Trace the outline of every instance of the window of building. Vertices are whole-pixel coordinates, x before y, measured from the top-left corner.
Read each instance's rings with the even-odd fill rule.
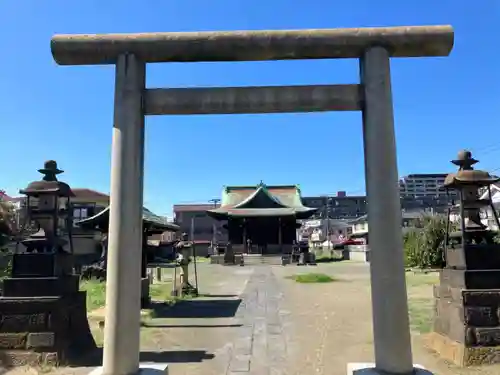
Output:
[[[96,207],[95,203],[90,203],[88,204],[79,204],[73,205],[73,218],[74,226],[76,226],[76,224],[75,223],[81,220],[94,216],[96,213]]]

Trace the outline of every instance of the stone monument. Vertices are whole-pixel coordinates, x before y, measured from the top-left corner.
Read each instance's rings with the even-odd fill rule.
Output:
[[[494,242],[494,234],[481,220],[481,211],[491,208],[491,212],[496,223],[500,227],[498,217],[492,203],[490,185],[500,180],[484,171],[472,169],[477,162],[468,150],[459,152],[457,159],[451,162],[459,167],[458,172],[449,174],[445,181],[445,189],[458,191],[459,202],[450,206],[445,244],[445,267],[440,273],[440,284],[434,287],[435,307],[434,332],[428,335],[426,344],[444,358],[460,366],[466,366],[500,362],[500,245]],[[453,211],[458,214],[460,225],[460,232],[450,232],[450,215]],[[479,188],[489,191],[488,197],[480,199]]]
[[[56,364],[69,362],[74,358],[81,358],[84,353],[95,348],[95,343],[89,328],[86,312],[86,292],[79,290],[79,276],[74,274],[72,263],[73,258],[71,237],[72,213],[70,198],[73,194],[70,188],[66,183],[58,181],[56,176],[64,171],[58,169],[56,161],[47,161],[43,168],[38,171],[44,175],[43,180],[30,183],[26,189],[19,191],[26,196],[26,217],[38,228],[38,232],[27,237],[21,242],[25,249],[13,255],[12,264],[12,276],[3,281],[3,294],[0,298],[0,347],[3,367],[31,364]]]

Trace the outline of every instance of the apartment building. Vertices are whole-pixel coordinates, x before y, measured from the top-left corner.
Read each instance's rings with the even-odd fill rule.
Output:
[[[412,174],[402,177],[399,182],[400,197],[405,198],[437,197],[447,197],[447,192],[441,189],[447,176],[446,172],[441,174]]]
[[[367,203],[366,196],[348,196],[345,191],[340,191],[334,196],[326,196],[302,197],[302,201],[305,206],[315,208],[319,208],[318,212],[315,214],[315,218],[324,217],[327,210],[329,219],[347,219],[356,218],[365,215],[367,212]]]

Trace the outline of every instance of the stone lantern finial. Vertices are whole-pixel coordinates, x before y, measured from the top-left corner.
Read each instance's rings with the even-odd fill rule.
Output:
[[[57,162],[54,160],[49,160],[44,162],[44,168],[38,170],[38,172],[44,175],[43,180],[44,181],[50,181],[48,182],[58,181],[57,176],[58,174],[65,173],[63,172],[65,171],[58,169]]]
[[[457,159],[450,161],[455,165],[459,166],[459,170],[473,170],[473,165],[480,162],[472,157],[472,153],[468,150],[465,149],[458,152]]]

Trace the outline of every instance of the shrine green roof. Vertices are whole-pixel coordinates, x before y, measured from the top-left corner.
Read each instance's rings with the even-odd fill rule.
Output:
[[[181,228],[176,224],[169,222],[163,217],[157,215],[152,212],[146,208],[143,208],[142,219],[143,219],[143,223],[157,230],[170,231],[177,231]],[[107,227],[109,224],[109,206],[92,217],[91,217],[75,222],[79,226],[85,227],[96,226],[108,228]]]
[[[311,216],[317,209],[304,206],[302,203],[299,187],[294,185],[278,186],[267,186],[262,183],[256,186],[225,187],[222,196],[220,207],[212,210],[206,211],[212,216],[218,218],[223,218],[228,216],[239,217],[246,217],[273,216],[277,217],[290,216],[295,216],[298,218],[306,218]]]

